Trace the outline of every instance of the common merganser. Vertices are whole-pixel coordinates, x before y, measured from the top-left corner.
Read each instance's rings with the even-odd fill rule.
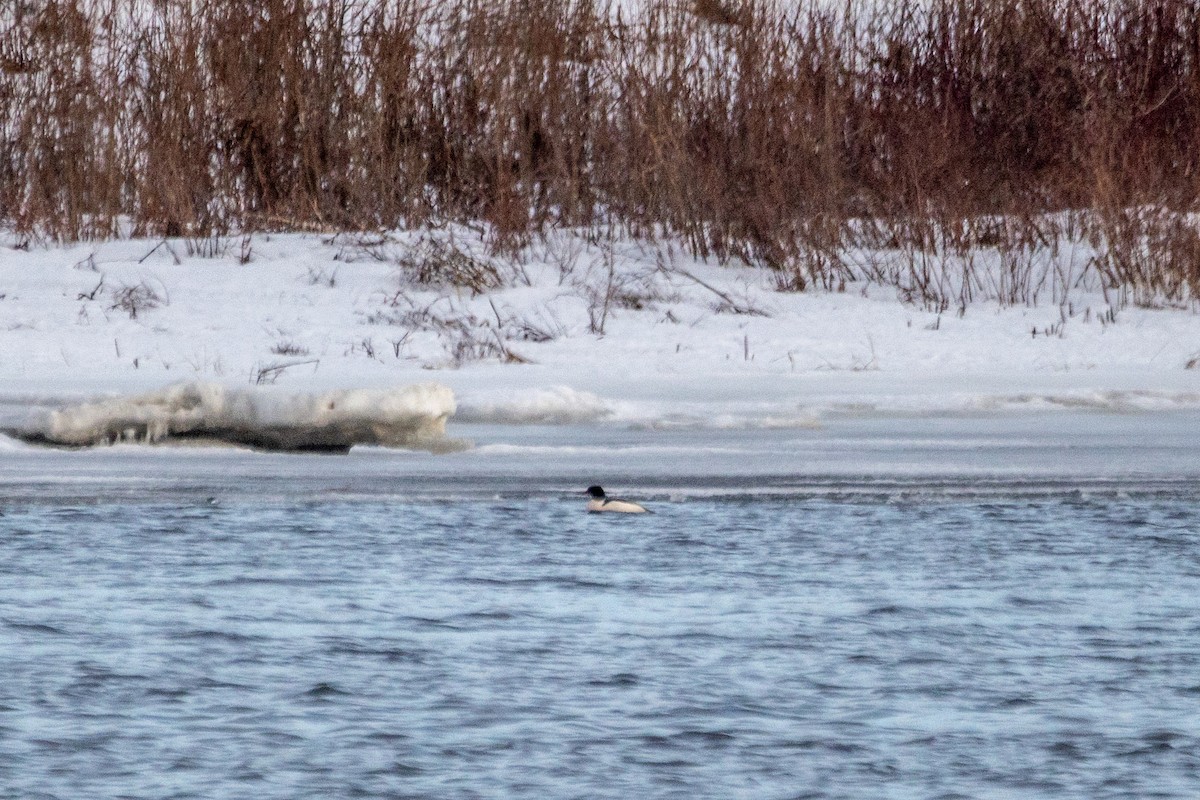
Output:
[[[586,493],[590,498],[586,509],[590,512],[646,513],[647,509],[638,503],[617,498],[608,498],[602,488],[594,485],[587,489]]]

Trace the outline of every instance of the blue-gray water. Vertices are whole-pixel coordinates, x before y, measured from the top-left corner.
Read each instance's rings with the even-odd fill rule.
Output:
[[[572,478],[527,480],[525,490],[469,454],[450,461],[372,452],[337,460],[245,454],[16,453],[0,467],[0,798],[672,797],[687,798],[1193,798],[1200,794],[1200,497],[1193,475],[1141,469],[1170,459],[1132,450],[1105,475],[1056,477],[1002,469],[1010,449],[1001,436],[998,452],[936,476],[850,464],[843,474],[644,476],[655,514],[641,517],[586,515]],[[1110,461],[1085,446],[1072,459]],[[569,474],[580,465],[562,455],[557,466]]]

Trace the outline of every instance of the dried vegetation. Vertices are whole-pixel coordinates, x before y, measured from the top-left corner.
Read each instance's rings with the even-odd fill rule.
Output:
[[[1200,4],[1195,0],[900,0],[895,3],[643,0],[632,10],[604,0],[43,0],[5,4],[0,13],[0,221],[22,237],[67,240],[133,235],[184,237],[199,251],[222,237],[262,230],[370,231],[451,222],[483,224],[494,252],[515,252],[554,226],[681,240],[696,255],[771,265],[783,289],[836,288],[856,279],[886,281],[916,301],[947,308],[985,296],[1027,303],[1088,271],[1141,302],[1179,302],[1198,295],[1200,244],[1195,215],[1200,184]],[[499,280],[486,263],[431,250],[414,262],[418,280],[488,289]],[[1096,253],[1077,264],[1060,243],[1087,242]]]

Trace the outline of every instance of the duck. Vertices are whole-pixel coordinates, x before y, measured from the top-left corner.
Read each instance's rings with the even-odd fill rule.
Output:
[[[587,507],[588,512],[647,513],[647,509],[638,503],[622,499],[607,497],[603,488],[597,485],[589,486],[585,493],[590,497]]]

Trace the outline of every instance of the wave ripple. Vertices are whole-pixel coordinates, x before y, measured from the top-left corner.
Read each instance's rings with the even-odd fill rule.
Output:
[[[660,505],[647,519],[617,521],[581,514],[578,501],[537,496],[496,502],[235,498],[195,514],[200,499],[172,504],[102,501],[63,509],[52,501],[11,505],[0,519],[0,645],[6,674],[0,685],[0,796],[11,797],[679,797],[1193,797],[1200,794],[1194,754],[1200,742],[1195,703],[1200,690],[1200,510],[1193,495],[1005,496],[950,493],[893,502],[871,494],[763,499],[704,497]]]

